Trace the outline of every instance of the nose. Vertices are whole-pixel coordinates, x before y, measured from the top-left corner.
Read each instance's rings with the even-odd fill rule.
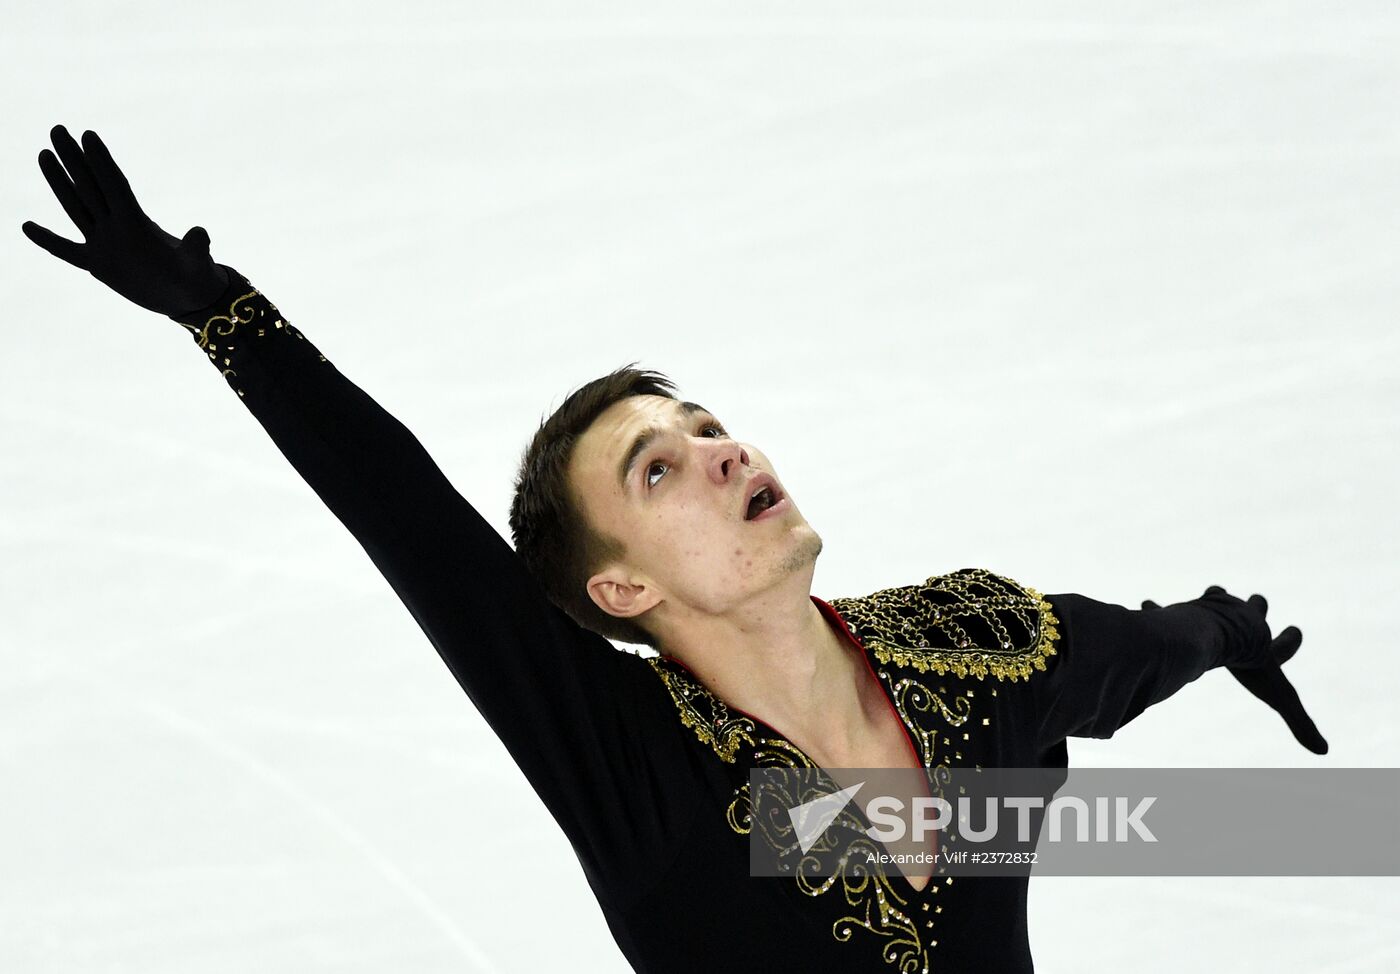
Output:
[[[724,484],[741,469],[749,465],[749,456],[740,444],[732,440],[726,439],[706,438],[703,442],[710,446],[711,453],[706,466],[712,480],[718,484]]]

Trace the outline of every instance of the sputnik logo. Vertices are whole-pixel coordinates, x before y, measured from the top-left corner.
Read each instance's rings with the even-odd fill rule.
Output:
[[[863,781],[839,791],[828,794],[808,802],[788,808],[788,814],[803,853],[806,854],[866,782]]]

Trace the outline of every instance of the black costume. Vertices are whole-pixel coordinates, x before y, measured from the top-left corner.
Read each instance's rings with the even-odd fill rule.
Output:
[[[831,882],[748,876],[747,769],[755,763],[810,764],[802,752],[761,720],[725,706],[676,660],[620,653],[603,637],[583,629],[547,601],[509,545],[452,486],[412,434],[345,377],[242,276],[229,268],[229,287],[212,307],[174,319],[186,326],[287,458],[369,553],[572,842],[619,946],[638,971],[891,972],[1031,971],[1024,878],[937,877],[919,893],[898,874],[840,875]],[[1210,595],[1155,611],[1136,611],[1073,594],[1047,595],[981,569],[967,569],[863,597],[813,602],[870,664],[924,766],[1065,767],[1067,736],[1105,737],[1213,666],[1259,656],[1271,639],[1263,615],[1231,596]]]

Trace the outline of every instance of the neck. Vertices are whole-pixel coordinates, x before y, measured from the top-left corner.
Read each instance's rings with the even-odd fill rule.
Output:
[[[663,651],[684,663],[709,690],[727,703],[767,723],[815,759],[823,753],[838,762],[869,739],[875,708],[883,705],[883,696],[868,678],[864,661],[845,635],[836,629],[810,597],[811,571],[790,576],[783,583],[721,613],[691,613],[662,641]]]

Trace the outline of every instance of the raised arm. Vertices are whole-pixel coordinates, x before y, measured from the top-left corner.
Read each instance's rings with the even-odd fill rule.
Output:
[[[180,322],[302,477],[363,546],[572,839],[607,843],[596,820],[652,774],[642,742],[654,748],[664,743],[640,731],[649,719],[673,723],[658,683],[644,661],[614,649],[606,639],[577,625],[548,601],[509,545],[452,486],[413,434],[346,377],[242,273],[208,258],[209,236],[198,226],[177,241],[145,216],[99,137],[87,131],[81,149],[61,126],[53,129],[54,144],[68,171],[45,149],[39,163],[56,195],[87,241],[69,242],[30,222],[23,226],[31,240],[139,304]]]
[[[1040,745],[1053,754],[1069,736],[1108,738],[1150,706],[1161,702],[1212,668],[1224,666],[1245,686],[1280,713],[1299,742],[1315,753],[1327,753],[1327,744],[1307,714],[1281,668],[1301,644],[1301,631],[1290,625],[1274,639],[1266,620],[1267,604],[1261,595],[1242,600],[1213,585],[1200,598],[1163,607],[1147,601],[1140,611],[1074,594],[1047,595],[1059,622],[1060,642],[1044,676],[1032,679],[1031,688],[1037,702]]]

